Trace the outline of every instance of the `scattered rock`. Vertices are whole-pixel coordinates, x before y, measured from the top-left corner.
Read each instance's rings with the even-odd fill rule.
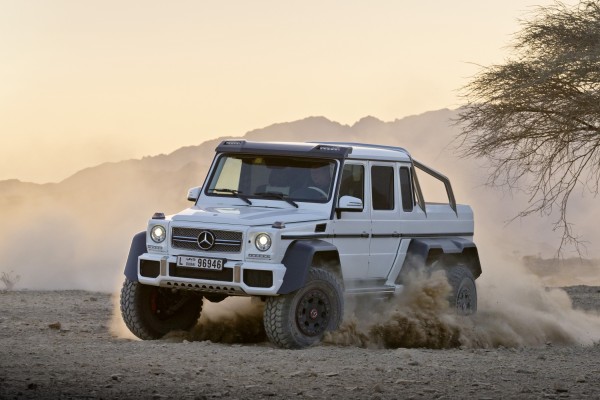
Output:
[[[415,380],[403,379],[399,379],[394,382],[397,384],[415,384],[420,383],[422,382]]]
[[[0,344],[0,398],[40,398],[50,391],[64,391],[66,397],[111,398],[116,396],[155,399],[179,398],[186,395],[189,400],[219,400],[228,398],[299,399],[326,399],[361,398],[367,400],[394,398],[418,399],[467,398],[479,399],[508,397],[521,398],[550,398],[554,399],[594,397],[595,378],[600,374],[597,358],[600,354],[600,341],[593,347],[565,344],[557,340],[552,347],[540,346],[511,349],[452,349],[439,351],[428,349],[407,349],[391,350],[314,346],[299,352],[277,349],[265,342],[253,345],[232,346],[207,342],[193,342],[184,346],[152,341],[133,341],[104,335],[99,339],[88,332],[95,332],[101,328],[100,318],[108,318],[111,310],[92,311],[105,303],[105,296],[96,295],[102,304],[86,303],[89,309],[83,314],[83,302],[91,295],[83,293],[75,300],[39,309],[40,300],[28,300],[37,307],[21,307],[17,299],[1,311],[0,324],[5,333]],[[46,322],[48,318],[61,318],[53,324]],[[70,333],[61,334],[65,327],[73,327]],[[32,335],[32,340],[23,341],[24,335]],[[82,309],[73,308],[72,304],[82,304]]]
[[[535,374],[535,371],[528,370],[524,369],[518,369],[514,372],[522,374]]]
[[[383,393],[383,389],[381,385],[380,384],[376,384],[372,387],[372,391],[376,393]]]
[[[568,392],[568,389],[564,386],[565,385],[559,382],[555,382],[553,386],[554,390],[558,393],[563,393]]]

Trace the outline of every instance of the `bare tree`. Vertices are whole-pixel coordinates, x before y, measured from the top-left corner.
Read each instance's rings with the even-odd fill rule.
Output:
[[[9,272],[2,272],[0,275],[0,282],[4,283],[6,291],[11,291],[18,282],[20,279],[20,275],[14,275],[12,270]]]
[[[547,7],[537,7],[532,14],[532,18],[524,21],[511,47],[513,54],[504,64],[484,67],[463,90],[466,105],[461,109],[458,120],[463,129],[459,139],[464,155],[486,158],[490,163],[491,171],[488,183],[495,186],[524,189],[531,203],[514,218],[538,213],[555,216],[554,229],[563,232],[559,252],[567,244],[573,244],[580,253],[583,240],[575,234],[567,215],[569,200],[576,187],[588,190],[596,197],[599,189],[600,173],[600,0],[583,0],[577,5],[571,8],[559,2]]]

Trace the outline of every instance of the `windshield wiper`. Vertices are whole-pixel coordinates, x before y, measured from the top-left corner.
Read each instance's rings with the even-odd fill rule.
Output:
[[[221,189],[216,188],[214,189],[209,189],[210,193],[219,192],[229,193],[238,198],[239,198],[245,202],[250,205],[252,205],[252,202],[244,195],[240,192],[236,190],[230,189],[221,188]]]
[[[298,204],[282,193],[278,192],[257,192],[259,193],[254,193],[254,195],[264,197],[269,197],[274,198],[285,201],[291,205],[297,208],[299,208]]]

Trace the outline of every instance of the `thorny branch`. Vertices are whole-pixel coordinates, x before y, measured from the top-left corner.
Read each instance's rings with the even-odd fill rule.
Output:
[[[464,155],[485,158],[490,162],[489,185],[522,189],[529,195],[529,206],[514,217],[525,217],[535,213],[554,216],[554,229],[563,234],[558,251],[559,255],[565,245],[573,245],[581,255],[583,241],[576,233],[568,217],[569,201],[576,188],[587,190],[597,197],[600,184],[600,0],[583,0],[572,9],[558,2],[548,7],[538,7],[532,20],[523,22],[522,30],[516,34],[513,46],[514,56],[503,65],[493,65],[482,70],[462,91],[467,104],[461,109],[457,123],[463,128],[457,140]]]

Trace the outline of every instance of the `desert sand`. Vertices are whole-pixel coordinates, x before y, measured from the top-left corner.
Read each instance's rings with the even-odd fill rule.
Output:
[[[454,398],[463,397],[481,399],[517,398],[600,398],[600,343],[575,343],[558,335],[548,335],[539,339],[505,346],[496,341],[447,342],[445,348],[387,348],[373,341],[336,344],[335,335],[326,343],[303,350],[282,350],[265,341],[256,312],[245,312],[246,319],[235,318],[235,313],[216,312],[218,305],[205,303],[205,312],[194,332],[182,332],[157,341],[141,341],[128,338],[114,322],[114,294],[80,291],[19,291],[0,291],[0,399],[26,399],[136,398],[151,399],[174,398],[204,399],[297,398],[381,399],[410,398]],[[600,313],[600,287],[574,286],[558,290],[572,299],[572,311],[585,318],[597,319]],[[482,323],[492,316],[483,311]],[[470,332],[478,332],[476,322]],[[248,302],[249,311],[257,308]]]

